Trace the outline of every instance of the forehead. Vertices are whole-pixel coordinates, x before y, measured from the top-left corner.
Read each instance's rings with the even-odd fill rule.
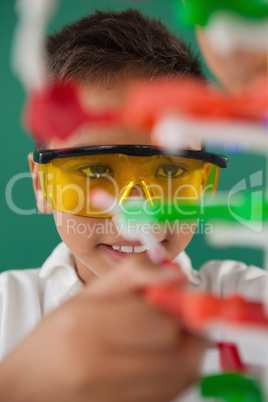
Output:
[[[125,144],[129,145],[133,144],[146,145],[157,145],[152,143],[149,132],[144,129],[140,129],[133,127],[128,127],[121,124],[111,125],[99,125],[85,124],[73,133],[69,139],[62,141],[56,139],[52,139],[49,145],[50,149],[73,148],[87,146],[108,145]],[[111,110],[119,110],[124,106],[127,94],[128,87],[131,81],[130,79],[123,79],[109,87],[102,86],[95,84],[86,85],[82,83],[79,88],[79,94],[81,103],[84,108],[90,112],[102,113]],[[186,140],[182,147],[192,149],[200,149],[200,144],[189,144]]]
[[[71,137],[67,140],[61,141],[55,138],[49,143],[49,148],[53,149],[71,147],[91,146],[115,144],[139,144],[150,145],[150,137],[148,132],[117,124],[118,125],[99,125],[85,124],[73,133]],[[90,85],[80,84],[79,91],[80,101],[83,107],[90,112],[102,113],[111,110],[117,110],[123,107],[126,97],[129,80],[123,79],[109,87],[102,86],[95,84],[88,84]]]

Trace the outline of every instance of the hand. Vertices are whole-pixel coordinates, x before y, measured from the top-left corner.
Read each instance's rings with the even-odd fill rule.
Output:
[[[198,376],[200,364],[206,345],[205,341],[187,333],[180,327],[178,321],[146,304],[139,292],[146,286],[163,284],[180,283],[182,276],[173,269],[165,267],[158,268],[144,258],[139,257],[128,260],[103,278],[95,280],[79,294],[44,319],[36,329],[13,351],[0,366],[0,400],[16,402],[80,402],[84,401],[105,402],[167,402],[193,382]]]
[[[238,94],[264,81],[267,77],[267,53],[250,49],[246,50],[240,49],[234,50],[228,54],[221,54],[217,53],[211,44],[205,30],[197,27],[196,34],[200,49],[204,58],[212,72],[229,93],[234,94]]]

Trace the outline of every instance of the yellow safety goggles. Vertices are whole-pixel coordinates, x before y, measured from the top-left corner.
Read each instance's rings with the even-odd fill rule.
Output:
[[[173,155],[164,154],[162,150],[152,146],[140,145],[106,145],[66,149],[34,151],[34,161],[39,163],[40,178],[43,194],[48,203],[53,209],[67,213],[89,217],[100,217],[104,218],[112,216],[110,210],[98,210],[90,204],[90,192],[95,189],[102,188],[118,199],[120,205],[130,196],[135,195],[146,197],[151,205],[162,200],[177,203],[179,199],[197,200],[206,192],[215,192],[217,188],[220,167],[225,168],[228,160],[222,156],[201,151],[187,150],[179,150]]]

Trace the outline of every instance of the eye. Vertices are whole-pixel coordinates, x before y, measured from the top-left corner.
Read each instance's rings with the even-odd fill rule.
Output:
[[[81,172],[85,175],[90,178],[95,178],[97,179],[108,176],[112,176],[113,178],[113,172],[108,166],[104,165],[97,164],[95,165],[91,165],[80,169],[80,173]]]
[[[158,168],[156,172],[156,176],[160,177],[164,177],[164,178],[168,177],[173,178],[178,178],[184,175],[187,171],[188,170],[179,165],[170,165],[166,164],[168,165],[163,165]]]

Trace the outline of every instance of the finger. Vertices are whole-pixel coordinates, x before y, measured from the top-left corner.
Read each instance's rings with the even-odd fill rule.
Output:
[[[131,393],[131,401],[145,401],[152,400],[157,401],[170,400],[181,392],[190,385],[196,381],[199,376],[201,360],[193,359],[190,357],[180,348],[174,349],[164,354],[123,355],[119,355],[115,366],[113,360],[108,362],[107,371],[107,380],[111,379],[111,375],[116,377],[120,376],[122,380],[120,394],[126,397],[121,400],[126,401]]]
[[[162,285],[179,285],[185,282],[185,274],[179,269],[174,269],[174,267],[169,265],[159,266],[152,264],[150,260],[140,256],[137,256],[126,262],[122,265],[110,272],[100,279],[99,278],[93,281],[87,288],[87,292],[92,298],[107,299],[121,297],[127,294],[138,292],[144,290],[147,286]]]
[[[141,297],[133,296],[124,297],[123,303],[119,300],[114,300],[113,303],[109,302],[104,302],[96,303],[103,307],[105,305],[112,305],[107,313],[105,321],[102,326],[105,333],[109,333],[109,339],[106,339],[106,344],[108,348],[121,354],[125,352],[129,354],[145,355],[146,354],[160,354],[167,351],[176,346],[178,342],[179,330],[180,325],[177,320],[147,305]],[[120,318],[115,321],[115,317]]]
[[[209,340],[203,336],[199,334],[194,334],[184,329],[180,332],[178,347],[179,350],[183,351],[182,359],[187,359],[187,369],[197,378],[200,374],[200,368],[202,364],[205,351],[209,348],[210,344]]]

